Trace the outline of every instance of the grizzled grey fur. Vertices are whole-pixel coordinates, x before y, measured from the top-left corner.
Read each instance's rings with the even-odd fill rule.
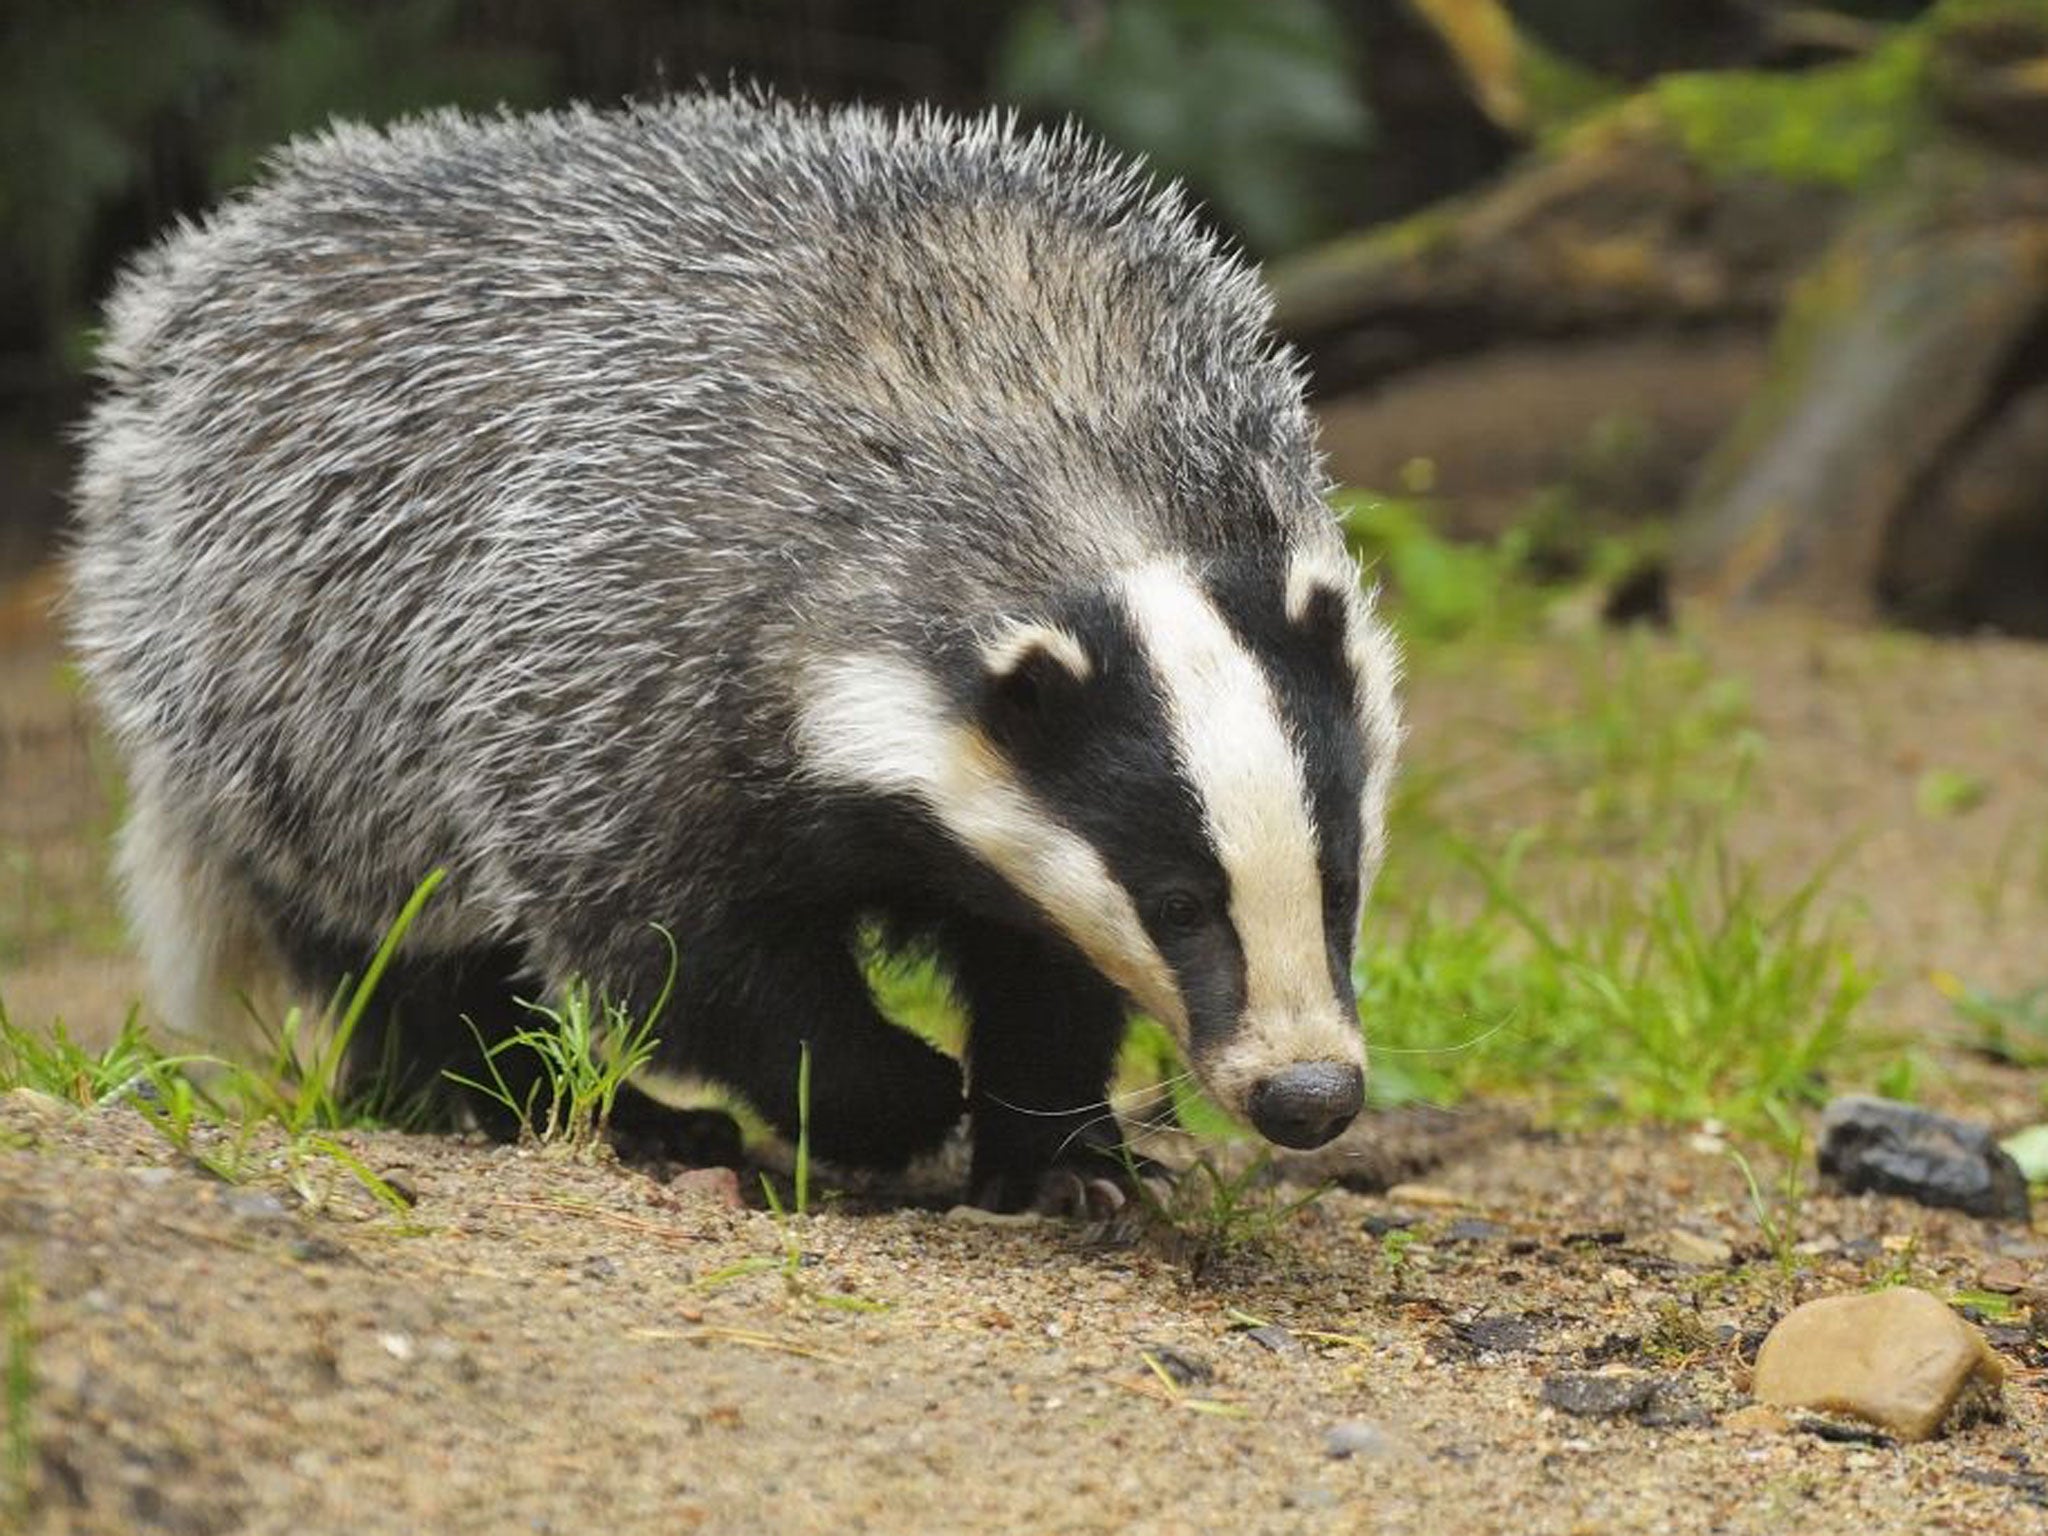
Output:
[[[380,132],[345,125],[277,154],[257,186],[138,260],[112,297],[80,488],[75,635],[133,784],[122,866],[161,1008],[181,1028],[210,1028],[265,954],[311,988],[321,955],[357,961],[427,870],[450,871],[411,941],[420,956],[513,955],[529,995],[590,975],[645,1001],[667,968],[652,922],[678,933],[683,965],[747,977],[781,962],[733,937],[780,923],[817,847],[777,832],[831,808],[800,760],[802,678],[819,656],[894,654],[937,673],[970,654],[998,618],[1035,616],[1051,594],[1165,551],[1197,566],[1250,545],[1337,551],[1294,360],[1268,340],[1268,304],[1254,275],[1198,229],[1179,200],[1071,132],[1023,135],[1006,124],[701,97],[613,111],[484,118],[439,113]],[[1390,662],[1358,688],[1380,796],[1394,736]],[[957,1077],[905,1055],[891,1093],[959,1092]],[[802,964],[812,939],[790,918],[789,963]]]

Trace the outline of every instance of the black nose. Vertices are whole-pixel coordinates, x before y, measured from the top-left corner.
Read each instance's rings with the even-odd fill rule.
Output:
[[[1322,1146],[1344,1130],[1363,1106],[1364,1077],[1359,1067],[1330,1061],[1291,1066],[1258,1082],[1251,1092],[1248,1107],[1253,1126],[1270,1141],[1289,1148],[1304,1149]]]

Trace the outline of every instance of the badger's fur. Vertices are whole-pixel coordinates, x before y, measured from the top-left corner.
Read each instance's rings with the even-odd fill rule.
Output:
[[[1138,172],[1068,132],[707,96],[630,109],[340,128],[284,150],[260,185],[138,261],[112,298],[80,489],[76,637],[132,779],[121,864],[160,1010],[181,1029],[215,1029],[266,963],[318,995],[360,963],[425,871],[450,872],[406,952],[402,1061],[427,1082],[468,1036],[521,1020],[508,1003],[588,976],[644,1006],[668,974],[667,926],[682,960],[663,1034],[666,1062],[725,1081],[791,1129],[800,1041],[815,1052],[812,1135],[821,1154],[886,1165],[936,1144],[971,1106],[977,1192],[1014,1204],[1055,1159],[1088,1150],[1128,1002],[1166,1022],[1213,1093],[1279,1140],[1312,1143],[1355,1112],[1364,1057],[1348,976],[1361,899],[1377,867],[1397,733],[1391,652],[1330,519],[1295,360],[1271,342],[1260,283]],[[876,1013],[851,945],[874,920],[931,938],[972,1015],[968,1073]]]

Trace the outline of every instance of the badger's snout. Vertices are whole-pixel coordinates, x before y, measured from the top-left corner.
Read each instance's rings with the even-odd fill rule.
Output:
[[[1285,1147],[1305,1150],[1323,1145],[1347,1128],[1363,1106],[1364,1078],[1358,1066],[1337,1062],[1315,1062],[1288,1067],[1254,1083],[1247,1106],[1252,1125],[1268,1140]]]

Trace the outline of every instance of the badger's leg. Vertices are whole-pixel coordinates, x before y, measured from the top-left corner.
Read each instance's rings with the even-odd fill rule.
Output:
[[[802,1121],[798,1091],[799,1065],[806,1044],[811,1057],[808,1121],[810,1146],[820,1157],[852,1165],[890,1169],[941,1145],[964,1108],[960,1068],[954,1060],[886,1019],[875,1007],[843,924],[680,937],[684,961],[672,1010],[684,1021],[677,1046],[663,1053],[675,1065],[710,1076],[741,1093],[780,1133],[794,1138]]]
[[[969,1049],[973,1154],[969,1190],[975,1202],[1002,1211],[1036,1204],[1046,1196],[1049,1173],[1069,1169],[1085,1180],[1100,1175],[1115,1178],[1124,1172],[1122,1131],[1107,1102],[1109,1083],[1125,1029],[1125,1008],[1117,992],[1068,948],[1022,932],[963,920],[949,926],[945,937],[955,976],[972,1019]]]
[[[206,857],[165,803],[165,796],[147,769],[139,764],[133,776],[129,809],[118,840],[117,863],[126,909],[150,982],[152,1000],[174,1038],[192,1049],[248,1054],[257,1045],[249,1008],[281,1005],[286,969],[269,944],[259,902],[248,888],[217,860]]]
[[[516,1034],[553,1027],[530,1003],[545,998],[546,986],[516,947],[483,945],[451,952],[394,955],[350,1043],[344,1073],[349,1086],[402,1120],[445,1127],[472,1123],[497,1140],[513,1140],[526,1128],[547,1125],[554,1102],[541,1055],[522,1045],[504,1046]],[[677,1111],[623,1083],[615,1096],[607,1129],[621,1150],[699,1164],[737,1161],[739,1129],[723,1111]],[[369,945],[345,946],[312,931],[300,929],[287,942],[309,982],[331,990],[345,974],[361,974],[372,952]]]

